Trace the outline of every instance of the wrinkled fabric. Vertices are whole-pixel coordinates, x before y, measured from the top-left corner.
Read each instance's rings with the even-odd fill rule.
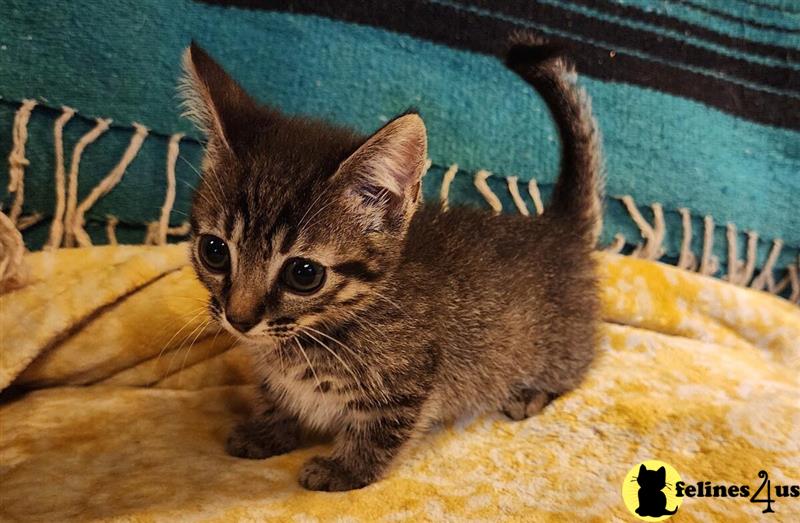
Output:
[[[598,253],[602,275],[604,318],[599,355],[583,386],[551,403],[540,415],[515,423],[496,413],[466,418],[430,433],[378,483],[356,491],[335,494],[303,491],[295,479],[305,458],[329,450],[323,446],[259,461],[227,457],[223,444],[234,423],[246,415],[254,390],[246,359],[231,338],[212,325],[204,309],[207,296],[188,265],[186,245],[159,247],[98,247],[29,254],[26,261],[34,277],[25,288],[0,296],[0,507],[2,521],[72,521],[92,519],[147,521],[177,519],[199,521],[273,520],[410,521],[534,521],[631,520],[620,494],[626,471],[643,460],[658,459],[673,465],[685,480],[758,486],[757,471],[766,469],[775,482],[798,483],[800,473],[800,310],[776,297],[650,261]],[[692,498],[680,507],[681,520],[749,521],[764,508],[743,499]],[[800,517],[800,499],[788,498],[772,505],[785,521]]]

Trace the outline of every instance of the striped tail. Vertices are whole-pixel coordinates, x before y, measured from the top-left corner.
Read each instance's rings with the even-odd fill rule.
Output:
[[[557,47],[530,35],[520,35],[514,37],[506,58],[507,66],[535,88],[547,104],[555,120],[562,141],[562,154],[560,174],[554,188],[551,200],[545,212],[568,219],[575,224],[576,231],[595,245],[602,226],[602,204],[604,181],[599,131],[592,115],[590,99],[583,90],[575,84],[576,76],[574,68]]]

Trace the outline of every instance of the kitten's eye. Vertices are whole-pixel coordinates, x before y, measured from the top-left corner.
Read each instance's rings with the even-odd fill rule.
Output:
[[[302,258],[291,258],[285,265],[282,272],[282,278],[285,285],[295,292],[301,294],[310,294],[318,290],[323,285],[325,274],[325,268],[314,261]]]
[[[200,240],[199,249],[200,258],[203,264],[210,270],[216,272],[224,272],[229,268],[230,262],[230,257],[228,247],[224,240],[212,235],[203,235]]]

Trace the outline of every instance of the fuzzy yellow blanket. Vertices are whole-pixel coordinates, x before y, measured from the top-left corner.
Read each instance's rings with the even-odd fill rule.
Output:
[[[302,491],[295,478],[303,460],[325,449],[308,449],[258,462],[227,457],[222,444],[235,421],[246,414],[251,393],[246,363],[231,339],[209,324],[204,308],[206,296],[187,265],[185,245],[158,247],[95,247],[26,255],[30,281],[22,288],[0,296],[0,517],[4,521],[65,521],[86,519],[228,521],[238,520],[441,521],[634,520],[623,501],[622,487],[628,471],[644,460],[657,459],[672,465],[686,484],[749,485],[751,495],[761,483],[758,471],[768,472],[772,487],[800,483],[800,309],[778,298],[654,262],[598,253],[604,278],[604,321],[601,351],[585,385],[553,403],[540,416],[514,423],[497,414],[467,419],[429,435],[384,481],[347,494]],[[744,497],[684,497],[677,516],[681,521],[751,520],[767,506]],[[772,521],[800,521],[800,497],[774,497]],[[665,489],[672,505],[677,484]]]

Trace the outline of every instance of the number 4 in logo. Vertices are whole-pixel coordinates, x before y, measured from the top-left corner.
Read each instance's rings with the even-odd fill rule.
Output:
[[[766,503],[766,507],[761,513],[775,513],[771,506],[774,501],[771,497],[771,484],[767,471],[761,470],[758,474],[759,478],[764,478],[761,484],[750,499],[751,502],[756,503]],[[766,485],[766,498],[761,499],[757,498],[764,488]]]

